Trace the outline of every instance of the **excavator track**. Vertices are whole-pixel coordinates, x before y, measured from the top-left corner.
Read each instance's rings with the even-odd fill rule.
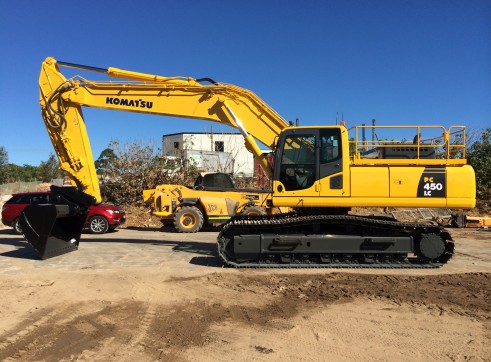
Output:
[[[438,268],[450,260],[454,250],[454,244],[449,233],[434,223],[404,223],[384,218],[346,215],[308,215],[284,214],[272,216],[240,216],[234,218],[224,225],[218,237],[218,253],[226,264],[233,267],[258,268]]]

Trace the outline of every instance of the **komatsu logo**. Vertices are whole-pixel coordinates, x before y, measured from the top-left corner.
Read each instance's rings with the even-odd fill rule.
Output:
[[[138,100],[131,100],[123,98],[111,97],[106,97],[106,104],[118,105],[122,106],[140,108],[146,108],[151,109],[153,106],[153,102],[145,101],[140,99]]]

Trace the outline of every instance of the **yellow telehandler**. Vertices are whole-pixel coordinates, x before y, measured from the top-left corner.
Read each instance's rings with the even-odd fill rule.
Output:
[[[229,174],[216,172],[203,172],[196,180],[193,186],[169,184],[158,185],[155,189],[143,190],[143,198],[146,203],[152,205],[153,215],[159,217],[165,226],[173,225],[177,231],[184,233],[191,233],[199,231],[205,225],[216,226],[227,222],[236,215],[262,215],[273,214],[281,211],[273,208],[266,202],[271,196],[271,192],[266,190],[252,189],[239,189],[235,187],[234,181]]]

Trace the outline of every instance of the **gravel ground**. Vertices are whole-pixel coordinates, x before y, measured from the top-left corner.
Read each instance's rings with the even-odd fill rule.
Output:
[[[78,251],[43,261],[37,260],[30,246],[9,228],[0,231],[0,360],[11,361],[156,361],[275,361],[279,360],[336,361],[406,361],[423,360],[446,361],[489,361],[491,354],[491,231],[450,229],[456,244],[456,254],[448,264],[439,269],[417,270],[333,270],[329,269],[275,270],[234,269],[223,266],[216,253],[216,230],[190,234],[181,234],[153,228],[127,228],[99,236],[84,234]]]

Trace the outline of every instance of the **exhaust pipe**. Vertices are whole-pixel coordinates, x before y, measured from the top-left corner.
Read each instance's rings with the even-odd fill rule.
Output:
[[[81,235],[90,206],[95,204],[95,198],[85,193],[74,187],[65,187],[51,186],[51,191],[53,194],[54,204],[49,204],[31,205],[25,208],[20,217],[20,222],[23,233],[28,242],[35,250],[37,255],[43,260],[77,250],[80,241]]]

